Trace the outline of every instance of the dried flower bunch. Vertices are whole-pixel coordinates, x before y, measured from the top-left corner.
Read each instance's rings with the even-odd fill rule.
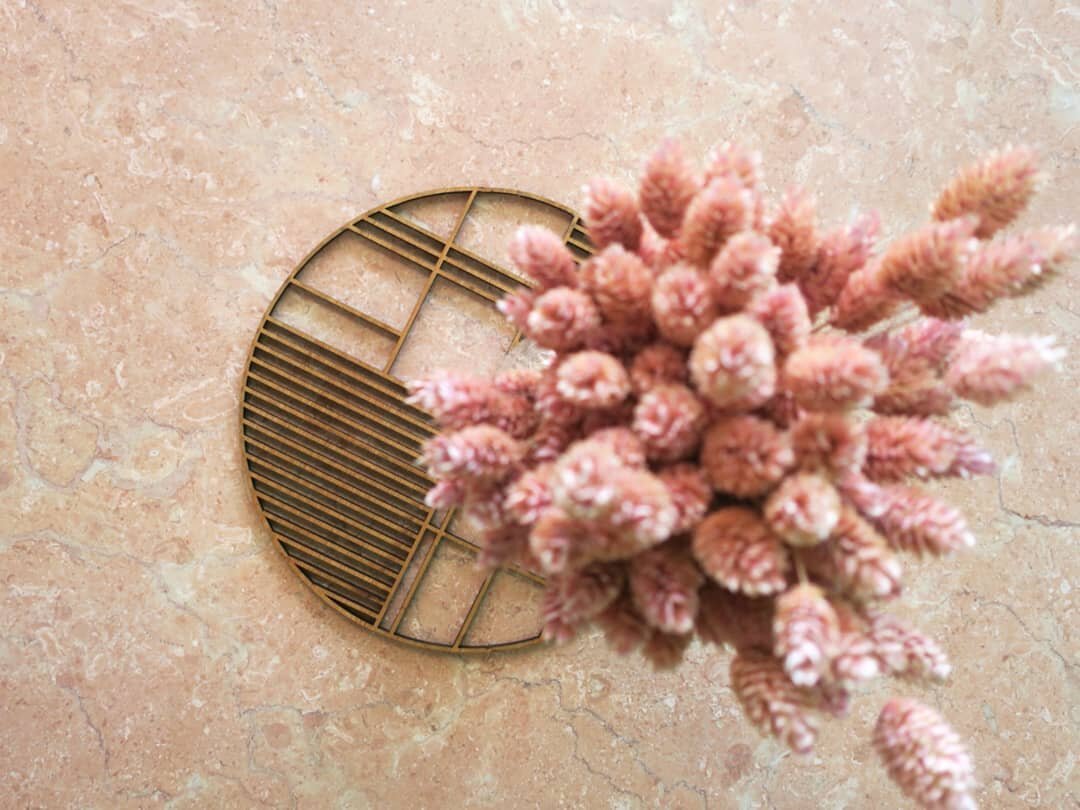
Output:
[[[536,286],[503,299],[499,308],[526,336],[553,353],[542,371],[513,371],[490,380],[440,373],[413,384],[413,401],[434,414],[444,431],[427,445],[423,460],[438,483],[428,497],[432,507],[461,506],[483,529],[483,565],[518,563],[543,571],[549,581],[543,604],[546,637],[563,642],[594,621],[620,654],[639,649],[657,668],[677,665],[693,637],[734,648],[730,682],[750,721],[799,752],[811,750],[821,714],[842,716],[857,684],[881,676],[942,679],[951,667],[934,640],[882,609],[901,592],[903,554],[944,556],[974,543],[962,514],[908,480],[988,474],[994,463],[969,435],[941,420],[959,398],[990,406],[1021,391],[1062,356],[1050,337],[993,336],[965,328],[962,318],[1038,288],[1060,270],[1075,245],[1073,227],[1042,227],[1007,235],[998,233],[1024,209],[1038,184],[1034,154],[1027,148],[1007,148],[956,174],[933,206],[931,223],[878,248],[878,217],[864,214],[837,228],[821,229],[810,194],[791,189],[771,208],[764,199],[759,156],[732,144],[716,147],[699,174],[672,140],[648,158],[637,194],[604,179],[587,186],[586,219],[597,254],[579,267],[558,236],[540,228],[522,228],[510,246],[511,260]],[[909,700],[892,700],[882,711],[873,741],[892,777],[908,795],[929,808],[972,808],[972,763],[956,735],[935,712]],[[907,311],[920,317],[889,329],[884,322]]]

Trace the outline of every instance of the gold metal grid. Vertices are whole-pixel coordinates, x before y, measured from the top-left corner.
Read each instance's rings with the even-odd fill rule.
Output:
[[[453,586],[455,582],[432,582],[431,564],[446,544],[474,556],[478,546],[451,528],[454,510],[438,513],[423,502],[432,481],[415,462],[424,441],[435,432],[429,415],[405,402],[406,388],[392,372],[437,281],[443,280],[490,304],[530,282],[460,243],[461,231],[480,202],[504,198],[525,202],[549,213],[558,211],[568,219],[563,241],[580,260],[592,253],[585,232],[573,210],[545,198],[513,190],[468,187],[443,189],[405,197],[375,208],[335,231],[302,260],[272,300],[253,341],[246,366],[240,412],[241,443],[255,502],[290,567],[332,608],[367,630],[417,646],[459,653],[524,647],[539,642],[539,630],[527,636],[469,644],[468,636],[497,576],[514,576],[539,588],[543,578],[522,569],[487,574],[476,589],[463,616],[448,616],[450,633],[426,632],[423,626],[406,633],[402,622],[426,588]],[[342,236],[357,237],[399,266],[427,274],[419,294],[400,328],[305,281],[304,270]],[[300,328],[282,316],[282,300],[290,292],[322,305],[390,345],[381,366],[359,358],[314,329]],[[409,215],[410,204],[464,197],[464,203],[445,239]],[[363,267],[356,267],[355,285],[364,285]]]

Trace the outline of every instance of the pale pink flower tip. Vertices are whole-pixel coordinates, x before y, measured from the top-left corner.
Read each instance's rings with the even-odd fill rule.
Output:
[[[973,546],[976,541],[961,512],[951,505],[915,488],[899,485],[891,485],[882,488],[884,499],[884,511],[872,520],[894,548],[917,554],[942,555]]]
[[[719,177],[711,181],[706,188],[692,200],[686,212],[680,235],[680,241],[684,254],[690,263],[705,268],[724,244],[736,234],[753,225],[754,195],[735,177]]]
[[[774,652],[782,661],[784,670],[795,686],[808,687],[816,685],[828,668],[832,649],[836,641],[839,630],[837,615],[819,587],[809,584],[803,584],[794,587],[777,598],[775,619],[773,624]]]
[[[544,621],[543,638],[562,643],[573,637],[579,627],[611,605],[621,592],[625,578],[623,567],[619,564],[597,563],[576,571],[551,577],[548,581],[541,610]]]
[[[760,152],[752,151],[732,142],[724,142],[713,148],[706,157],[705,175],[708,180],[724,177],[736,178],[746,189],[755,189],[762,183],[762,157]]]
[[[735,655],[731,663],[731,685],[749,720],[762,731],[772,734],[797,753],[808,753],[816,742],[818,731],[816,712],[818,703],[813,694],[793,684],[777,659],[770,655],[751,650],[742,650]]]
[[[688,553],[683,549],[666,544],[638,555],[631,560],[629,568],[629,586],[636,607],[649,624],[663,632],[678,635],[689,633],[693,629],[698,607],[698,591],[704,581],[704,577]]]
[[[599,250],[614,244],[621,245],[629,250],[634,250],[638,247],[642,233],[642,225],[636,197],[631,191],[605,178],[595,178],[585,188],[584,216],[591,242]]]
[[[1046,371],[1055,369],[1065,356],[1064,350],[1057,346],[1054,337],[1003,335],[993,336],[970,329],[964,334],[950,361],[944,380],[957,395],[983,405],[991,405],[1006,400],[1030,386],[1033,378]]]
[[[634,410],[632,429],[644,444],[647,456],[651,459],[659,461],[675,461],[685,457],[695,450],[699,442],[706,421],[705,408],[691,389],[680,385],[666,385],[656,387],[642,395]]]
[[[705,515],[712,497],[712,490],[702,470],[696,464],[682,463],[659,469],[657,475],[666,487],[678,517],[671,533],[676,534],[692,530]]]
[[[836,302],[850,277],[865,266],[870,256],[881,224],[876,213],[858,215],[849,225],[832,229],[822,237],[814,265],[801,281],[799,286],[805,297],[808,310],[812,316]]]
[[[865,430],[861,424],[850,419],[846,414],[837,412],[809,412],[804,414],[795,422],[791,432],[792,444],[799,466],[810,471],[823,470],[839,476],[857,472],[862,469],[867,455],[867,440]]]
[[[660,333],[667,341],[682,346],[690,346],[701,331],[713,321],[717,312],[708,280],[704,273],[687,265],[678,265],[664,273],[656,282],[652,291],[651,300],[653,317]]]
[[[764,517],[770,528],[788,544],[797,547],[814,546],[826,540],[837,524],[840,515],[841,503],[839,495],[826,478],[817,474],[802,472],[786,478],[766,499],[763,509]]]
[[[592,409],[613,407],[623,401],[630,392],[630,382],[625,367],[614,357],[605,353],[594,351],[583,351],[570,356],[559,365],[557,373],[557,388],[559,395],[567,401],[583,408]]]
[[[556,287],[542,294],[535,302],[526,320],[526,333],[538,346],[559,351],[571,351],[580,347],[600,325],[600,318],[592,298],[578,290],[566,287]]]
[[[888,599],[898,595],[901,588],[902,569],[899,561],[889,548],[884,538],[852,509],[846,506],[841,509],[839,519],[829,540],[813,549],[813,555],[805,558],[811,566],[824,565],[829,579],[835,580],[845,591],[860,599]]]
[[[649,316],[653,279],[653,274],[637,255],[616,244],[609,246],[584,264],[581,269],[582,284],[592,295],[600,312],[606,319],[619,322],[634,319],[643,319]]]
[[[643,348],[634,356],[629,369],[629,375],[634,392],[640,396],[657,385],[685,383],[689,375],[685,352],[667,343],[654,343]]]
[[[948,475],[968,476],[993,472],[994,466],[988,453],[977,446],[972,439],[961,432],[927,419],[898,416],[872,418],[867,424],[868,450],[865,472],[870,479],[881,481],[899,480],[907,476],[926,478]]]
[[[699,188],[694,172],[679,143],[672,139],[666,139],[647,161],[642,178],[639,193],[641,210],[657,233],[662,237],[670,238],[676,235],[682,223],[686,210]]]
[[[812,269],[817,257],[819,242],[816,226],[816,204],[812,195],[803,189],[795,187],[785,193],[767,228],[768,238],[781,249],[778,276],[781,282],[797,281]]]
[[[726,409],[746,409],[761,405],[775,393],[777,378],[774,347],[765,328],[750,316],[740,314],[717,319],[694,343],[689,362],[691,378],[700,394],[715,406]]]
[[[799,404],[813,410],[839,410],[866,405],[879,393],[885,389],[888,383],[887,371],[878,354],[849,338],[831,335],[814,337],[803,347],[788,357],[783,369],[783,385],[792,393]]]
[[[970,756],[957,734],[936,711],[911,699],[893,698],[883,707],[874,732],[874,745],[890,776],[905,794],[929,810],[975,810],[976,804],[970,793],[976,785]]]
[[[869,636],[874,645],[875,652],[884,671],[903,677],[932,679],[938,681],[946,680],[951,671],[951,666],[945,653],[935,641],[903,621],[889,614],[872,611],[869,615],[870,625]]]
[[[940,223],[933,223],[895,241],[883,255],[876,271],[882,284],[895,293],[920,303],[933,302],[954,286],[961,276],[969,257],[977,246],[977,242],[973,237],[976,223],[973,218],[962,218]]]
[[[510,258],[514,265],[527,277],[535,280],[542,290],[560,286],[575,286],[576,280],[575,262],[572,255],[559,237],[546,228],[535,226],[523,226],[516,231],[509,247]]]
[[[746,415],[719,419],[710,426],[704,438],[700,458],[701,466],[713,487],[718,491],[744,498],[759,496],[771,489],[794,464],[795,458],[789,438],[768,421],[754,416]]]
[[[811,323],[805,300],[795,284],[786,284],[773,289],[761,295],[749,305],[748,310],[765,328],[768,332],[778,355],[784,357],[799,349],[805,344],[811,333]]]
[[[760,596],[778,593],[786,587],[790,558],[782,543],[754,511],[743,507],[725,507],[708,515],[695,529],[693,539],[693,554],[707,575],[729,590],[741,592],[749,596]]]
[[[713,296],[719,309],[726,314],[743,308],[755,297],[768,290],[775,282],[780,254],[780,249],[772,244],[765,236],[751,231],[747,231],[734,236],[726,243],[709,266],[709,278],[711,282]]]
[[[424,447],[423,461],[433,476],[440,479],[459,477],[476,481],[495,481],[504,477],[523,459],[524,447],[503,431],[489,425],[478,425],[465,428],[459,431],[434,437]]]
[[[1035,192],[1038,183],[1037,160],[1034,151],[1027,147],[1019,146],[992,152],[980,161],[961,169],[951,180],[934,204],[932,213],[935,220],[944,221],[967,215],[975,215],[978,219],[978,227],[975,233],[979,238],[986,238],[1010,223],[1022,212]]]

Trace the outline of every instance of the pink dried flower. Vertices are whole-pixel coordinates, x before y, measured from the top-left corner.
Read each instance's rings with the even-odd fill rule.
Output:
[[[692,640],[692,634],[679,635],[671,634],[654,629],[642,648],[642,653],[657,671],[674,669],[683,659],[686,650]]]
[[[571,351],[579,348],[600,325],[600,317],[592,298],[578,290],[566,287],[556,287],[542,294],[536,301],[526,320],[526,333],[538,346],[559,351]]]
[[[883,333],[865,342],[867,347],[879,353],[889,373],[889,386],[874,399],[873,407],[876,412],[889,414],[929,415],[946,413],[954,397],[941,378],[946,359],[959,341],[962,327],[958,324],[927,317],[896,331]]]
[[[976,804],[971,795],[975,782],[971,758],[956,733],[937,712],[911,699],[894,698],[887,702],[880,714],[874,733],[874,745],[891,778],[906,795],[930,810],[976,810]]]
[[[625,572],[621,564],[596,563],[579,570],[552,577],[548,580],[541,609],[544,622],[543,635],[545,639],[563,643],[573,638],[579,627],[610,606],[622,591],[625,580]]]
[[[610,245],[620,245],[630,250],[637,250],[642,234],[642,225],[636,196],[629,190],[605,178],[595,178],[585,188],[584,212],[590,240],[598,251]]]
[[[610,512],[618,494],[614,481],[615,476],[623,469],[621,460],[614,454],[611,445],[590,438],[573,444],[559,459],[554,466],[549,479],[553,502],[572,517],[588,520],[599,519]]]
[[[989,454],[979,448],[969,436],[928,419],[898,416],[872,418],[867,425],[869,447],[865,472],[870,479],[878,481],[894,481],[909,476],[924,478],[947,475],[968,476],[992,471],[993,467]]]
[[[901,299],[891,290],[887,288],[878,272],[880,261],[875,261],[850,275],[837,300],[829,321],[834,327],[853,333],[862,331],[890,316],[899,306]]]
[[[629,375],[634,393],[640,396],[657,385],[686,383],[689,375],[685,353],[681,350],[667,343],[654,343],[640,350],[634,357],[629,369]]]
[[[889,549],[885,540],[864,520],[854,510],[844,506],[829,541],[814,549],[815,556],[805,558],[808,564],[815,565],[822,560],[832,576],[840,586],[858,598],[869,599],[886,599],[894,597],[900,593],[902,571],[899,561]]]
[[[687,265],[677,265],[660,276],[653,287],[651,299],[653,317],[660,333],[667,341],[682,346],[690,346],[701,331],[713,321],[717,313],[712,297],[708,280],[703,273]]]
[[[494,379],[494,387],[505,394],[531,399],[535,396],[541,377],[541,372],[536,369],[526,369],[511,369],[497,374]]]
[[[693,629],[698,607],[698,590],[704,582],[704,577],[685,549],[665,544],[633,557],[629,567],[629,588],[637,610],[651,626],[669,634],[684,635]]]
[[[646,451],[644,443],[631,429],[623,426],[598,429],[589,434],[588,443],[601,448],[605,448],[623,465],[627,467],[644,467],[646,462]]]
[[[526,529],[516,526],[489,529],[481,534],[481,547],[477,557],[477,565],[481,568],[491,568],[518,563],[527,564],[529,555],[528,540],[528,533]]]
[[[974,218],[962,218],[928,225],[895,241],[882,256],[876,272],[884,287],[919,304],[926,302],[933,303],[956,284],[960,277],[967,261],[977,244],[972,235],[976,225]]]
[[[877,213],[859,215],[848,225],[832,229],[822,236],[814,265],[802,278],[799,285],[804,297],[811,317],[836,302],[851,275],[864,267],[871,255],[880,224]]]
[[[534,524],[539,518],[542,512],[553,504],[552,486],[554,471],[554,466],[548,462],[525,472],[508,486],[503,506],[508,517],[519,525],[526,526]]]
[[[737,179],[744,188],[753,190],[758,188],[762,181],[761,156],[760,152],[752,151],[732,142],[724,142],[713,148],[706,157],[705,166],[705,176],[708,181],[726,177]]]
[[[786,284],[766,292],[750,303],[746,310],[761,323],[768,332],[778,355],[782,358],[803,347],[809,337],[811,330],[811,322],[804,299],[795,284]]]
[[[712,495],[712,491],[702,470],[697,465],[686,463],[661,468],[656,474],[666,487],[677,515],[672,531],[673,535],[689,531],[701,521],[707,511]]]
[[[525,397],[504,391],[490,381],[450,372],[437,372],[410,383],[409,402],[431,413],[443,429],[454,430],[483,423],[489,423],[509,433],[515,438],[525,438],[536,424],[529,400]]]
[[[458,506],[464,503],[468,493],[465,482],[459,479],[447,479],[438,482],[428,491],[425,497],[425,504],[434,509],[443,509]]]
[[[641,210],[657,233],[662,237],[671,238],[676,235],[683,221],[684,214],[699,189],[698,181],[678,142],[667,138],[646,162],[639,191],[639,197]]]
[[[800,467],[809,470],[824,470],[838,476],[860,471],[865,461],[867,453],[867,440],[864,428],[846,414],[838,412],[809,412],[800,416],[792,428],[791,436],[794,453]]]
[[[629,377],[623,365],[612,355],[596,351],[583,351],[569,356],[559,366],[557,372],[557,392],[563,399],[581,408],[592,409],[610,408],[622,402],[630,393]]]
[[[968,215],[976,215],[979,226],[974,234],[980,238],[987,238],[1014,220],[1024,209],[1035,192],[1038,180],[1036,156],[1030,148],[1021,146],[992,152],[979,162],[961,169],[950,181],[932,208],[934,220],[945,221]]]
[[[1017,294],[1025,294],[1038,288],[1054,277],[1063,269],[1063,265],[1072,258],[1080,247],[1080,242],[1077,238],[1077,228],[1075,224],[1060,226],[1046,226],[1026,230],[1022,235],[1036,244],[1038,260],[1038,269],[1034,268]]]
[[[763,512],[765,519],[771,530],[791,546],[806,547],[817,545],[827,539],[837,524],[841,506],[839,495],[826,478],[814,473],[801,472],[788,477],[771,493],[764,503]]]
[[[647,319],[650,311],[653,280],[653,273],[637,255],[617,244],[609,246],[581,266],[581,281],[586,290],[592,295],[601,314],[610,321],[623,322],[638,319]]]
[[[882,673],[880,661],[877,656],[874,642],[865,634],[861,632],[848,630],[840,634],[834,645],[829,676],[831,681],[846,690],[860,683],[878,678]]]
[[[790,560],[786,550],[781,542],[754,511],[743,507],[725,507],[710,514],[695,528],[692,546],[693,554],[707,575],[726,588],[752,596],[768,595],[778,593],[786,587]]]
[[[528,542],[530,551],[541,567],[547,574],[557,574],[577,566],[585,559],[590,546],[594,546],[602,542],[595,535],[595,529],[582,521],[571,518],[564,512],[556,508],[549,508],[543,511],[529,533]]]
[[[704,436],[700,460],[703,469],[715,490],[744,498],[762,495],[774,486],[794,464],[795,459],[788,436],[777,429],[771,422],[752,416],[736,416],[716,420]]]
[[[530,438],[528,454],[525,461],[529,464],[540,464],[555,460],[572,442],[578,435],[576,428],[557,422],[548,421],[540,425]]]
[[[429,440],[424,447],[423,462],[430,472],[438,479],[460,478],[471,481],[497,481],[505,477],[523,459],[524,449],[522,445],[500,429],[486,425],[469,426],[453,433],[439,435]]]
[[[727,409],[752,408],[762,404],[772,396],[776,387],[775,352],[767,331],[754,319],[746,315],[734,315],[718,319],[705,331],[700,334],[694,344],[689,361],[691,378],[701,396],[717,407]]]
[[[732,658],[730,675],[732,688],[751,723],[764,732],[772,734],[797,753],[809,753],[817,739],[818,723],[815,714],[819,704],[812,693],[799,688],[790,681],[777,659],[770,655],[752,650],[741,650]]]
[[[655,272],[660,272],[681,261],[686,257],[682,254],[681,243],[676,239],[667,239],[659,235],[647,221],[643,223],[643,232],[638,254],[648,267]]]
[[[838,410],[866,405],[888,385],[887,372],[879,356],[852,339],[833,335],[811,337],[806,346],[789,355],[783,367],[783,384],[803,407],[814,410]]]
[[[504,297],[496,302],[496,307],[509,323],[518,329],[525,330],[528,316],[534,304],[537,294],[531,290],[520,290]]]
[[[563,286],[576,286],[575,263],[573,257],[560,238],[546,228],[534,226],[523,226],[516,231],[509,247],[510,259],[523,275],[535,281],[542,290]]]
[[[874,649],[884,671],[894,675],[917,678],[928,678],[939,681],[945,680],[951,672],[951,666],[945,653],[934,640],[898,618],[886,613],[871,611],[868,615],[870,625],[869,636],[874,645]]]
[[[772,646],[772,630],[773,600],[769,598],[752,598],[730,591],[708,581],[699,592],[699,606],[695,629],[702,641],[719,645],[726,644],[738,649],[755,647],[769,650]]]
[[[921,308],[924,314],[947,318],[961,318],[986,311],[1001,298],[1023,294],[1028,283],[1041,272],[1036,244],[1021,234],[997,240],[977,247],[967,261],[959,278],[948,293],[935,300],[924,302]]]
[[[707,187],[692,200],[687,208],[680,235],[680,241],[684,254],[690,263],[705,268],[724,244],[737,233],[751,226],[753,221],[754,197],[751,191],[745,188],[739,179],[731,177],[720,177],[710,181]]]
[[[1008,335],[993,336],[974,330],[965,332],[948,366],[945,381],[957,395],[983,405],[992,405],[1006,400],[1029,387],[1034,377],[1057,366],[1064,357],[1064,350],[1058,347],[1053,337],[1031,337]]]
[[[781,249],[778,275],[781,282],[798,281],[812,269],[817,257],[819,242],[816,226],[816,204],[812,195],[800,188],[795,187],[788,190],[782,198],[778,209],[773,215],[767,227],[768,238]]]
[[[682,385],[666,385],[656,387],[642,395],[634,409],[632,429],[644,444],[648,458],[658,461],[674,461],[685,457],[697,448],[706,419],[704,407],[693,391]]]
[[[618,655],[626,655],[641,646],[652,634],[652,629],[637,612],[628,594],[623,595],[595,617],[595,621],[604,633],[608,643]]]
[[[881,515],[874,518],[874,523],[894,548],[917,554],[944,555],[975,544],[975,540],[961,512],[953,506],[915,488],[899,485],[881,487],[884,495],[884,510]]]
[[[775,246],[763,235],[749,231],[732,236],[709,265],[709,276],[712,286],[713,297],[720,311],[727,313],[735,312],[743,308],[755,297],[767,291],[774,285],[781,250]]]
[[[837,616],[821,589],[812,584],[802,584],[792,588],[777,598],[773,626],[774,652],[782,661],[784,670],[795,686],[808,687],[815,686],[828,668],[831,653],[839,630]]]
[[[670,536],[679,516],[663,482],[649,471],[625,468],[618,471],[612,480],[616,492],[615,507],[609,518],[610,525],[616,529],[625,541],[614,556],[623,557],[638,552],[664,541]]]

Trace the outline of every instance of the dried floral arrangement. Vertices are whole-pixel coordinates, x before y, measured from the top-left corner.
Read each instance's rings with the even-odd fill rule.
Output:
[[[821,715],[844,716],[857,685],[880,676],[944,679],[951,668],[938,643],[883,608],[902,591],[902,554],[946,556],[975,542],[960,511],[906,480],[983,475],[993,471],[993,459],[969,436],[942,420],[958,398],[989,405],[1011,398],[1062,358],[1052,338],[988,334],[965,328],[963,318],[1038,288],[1060,270],[1075,246],[1074,226],[1042,227],[1007,235],[998,233],[1024,209],[1039,184],[1035,156],[1028,148],[1006,148],[957,173],[932,206],[930,223],[878,249],[879,220],[870,214],[822,231],[811,195],[791,189],[771,209],[764,198],[759,156],[730,143],[715,148],[699,174],[675,141],[667,141],[647,160],[637,194],[603,178],[586,187],[585,217],[596,254],[579,267],[558,236],[541,228],[522,228],[509,246],[512,261],[536,286],[501,301],[503,315],[551,355],[542,371],[513,371],[489,380],[441,372],[412,384],[413,401],[435,415],[443,431],[426,446],[423,460],[436,482],[428,501],[434,507],[462,506],[483,530],[483,565],[515,563],[538,569],[549,578],[543,604],[546,638],[564,642],[590,622],[598,625],[619,654],[639,649],[658,668],[676,666],[693,637],[734,648],[730,683],[750,722],[800,753],[812,749]],[[909,699],[891,699],[881,712],[872,740],[890,775],[905,793],[926,808],[973,808],[974,766],[960,738],[934,710]]]

